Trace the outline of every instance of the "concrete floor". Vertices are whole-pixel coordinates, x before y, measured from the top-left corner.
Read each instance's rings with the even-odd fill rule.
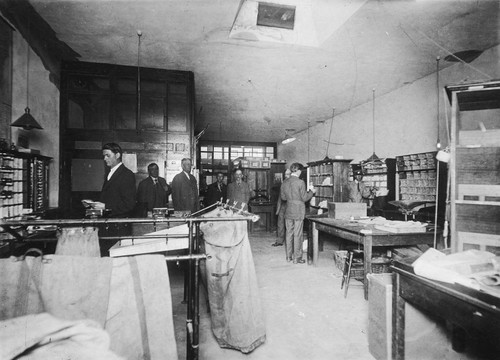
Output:
[[[335,266],[332,255],[339,245],[334,242],[326,241],[317,266],[287,263],[285,259],[284,247],[271,247],[276,235],[268,233],[260,233],[249,236],[256,270],[266,325],[267,341],[249,354],[244,354],[238,351],[219,347],[212,333],[210,317],[206,310],[204,294],[200,298],[200,335],[199,360],[252,360],[301,359],[322,360],[331,359],[354,360],[373,360],[368,347],[368,301],[364,300],[362,282],[352,281],[346,299],[340,287],[341,273]],[[478,357],[459,354],[453,351],[443,326],[437,326],[433,323],[424,322],[416,325],[420,327],[407,338],[407,359],[486,359],[489,357]],[[174,264],[169,263],[169,269],[172,292],[174,322],[179,360],[186,360],[186,333],[185,329],[186,311],[185,305],[181,304],[183,296],[183,282],[182,273]]]
[[[318,267],[305,264],[286,263],[284,247],[271,247],[275,239],[273,234],[260,233],[249,237],[255,265],[266,325],[267,341],[248,355],[238,351],[220,348],[212,333],[209,315],[206,310],[204,295],[200,299],[200,336],[199,359],[263,359],[332,359],[337,358],[357,360],[374,359],[369,353],[366,333],[367,323],[367,304],[363,297],[361,282],[353,281],[346,300],[340,288],[341,275],[333,263],[333,246],[326,247],[320,256]],[[185,359],[185,306],[180,303],[182,299],[182,274],[174,269],[170,271],[171,276],[172,292],[179,359]]]

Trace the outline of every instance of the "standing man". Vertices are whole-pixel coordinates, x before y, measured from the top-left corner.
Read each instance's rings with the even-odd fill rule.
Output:
[[[246,182],[242,181],[243,174],[241,169],[236,169],[234,172],[235,181],[229,184],[227,188],[227,197],[229,200],[229,205],[233,206],[234,201],[238,203],[234,206],[243,209],[243,202],[248,208],[248,204],[252,193],[249,186]]]
[[[286,201],[282,200],[280,195],[277,201],[276,215],[278,215],[277,224],[277,237],[276,241],[271,245],[275,247],[284,245],[285,240],[286,236],[285,235],[285,219]],[[284,171],[284,179],[280,189],[283,184],[286,180],[290,178],[291,174],[290,168]]]
[[[282,184],[280,194],[282,200],[286,201],[285,220],[287,256],[287,261],[293,261],[294,264],[302,264],[306,262],[302,258],[303,252],[303,221],[305,217],[305,202],[309,201],[314,195],[315,189],[305,191],[306,187],[304,181],[300,179],[301,171],[304,167],[299,163],[293,163],[290,167],[291,175],[289,179]]]
[[[176,211],[181,211],[193,213],[197,212],[199,209],[199,198],[196,178],[191,174],[192,164],[191,159],[185,157],[181,162],[182,171],[173,178],[172,185],[172,197],[174,209]]]
[[[205,206],[209,206],[216,203],[218,201],[226,202],[227,194],[227,185],[223,183],[224,178],[224,174],[218,171],[217,176],[217,181],[208,186],[205,204]]]
[[[115,218],[124,218],[132,216],[136,201],[136,194],[135,177],[134,173],[123,165],[122,160],[123,153],[121,147],[115,143],[107,143],[102,148],[102,152],[105,164],[106,164],[108,171],[103,185],[100,197],[100,202],[104,203],[104,208],[111,211],[110,217]],[[121,236],[130,235],[130,224],[110,224],[107,229],[100,229],[101,236]],[[100,240],[101,256],[109,256],[108,250],[119,240],[113,241]]]
[[[167,183],[165,179],[159,176],[159,168],[156,163],[152,163],[147,166],[149,176],[138,184],[137,201],[140,206],[145,206],[146,211],[151,211],[155,208],[165,208],[168,204],[168,197],[172,192],[171,188]]]

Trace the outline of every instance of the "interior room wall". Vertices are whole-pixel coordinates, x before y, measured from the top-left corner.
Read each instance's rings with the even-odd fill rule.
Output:
[[[40,151],[41,155],[52,157],[49,169],[50,176],[49,193],[49,207],[57,207],[58,201],[59,157],[59,90],[49,79],[49,73],[44,67],[41,61],[18,31],[14,31],[13,35],[12,64],[12,121],[18,119],[25,111],[27,104],[27,53],[29,49],[29,103],[30,113],[43,128],[43,130],[36,129],[28,131],[11,126],[11,140],[17,145],[19,134],[26,136],[29,141],[29,147]]]
[[[375,154],[380,157],[393,157],[400,155],[437,150],[437,98],[436,75],[435,73],[384,95],[377,95],[375,85]],[[297,161],[304,164],[310,161],[322,160],[327,156],[331,158],[337,156],[358,161],[366,159],[373,153],[373,102],[369,102],[333,117],[333,128],[331,119],[323,123],[311,123],[309,129],[296,134],[297,140],[287,145],[278,144],[278,158],[287,160],[288,165]],[[473,82],[500,78],[500,47],[497,46],[485,52],[470,64],[458,63],[441,70],[439,76],[440,140],[444,147],[448,144],[446,139],[445,112],[448,100],[444,98],[443,89],[444,85],[465,82]],[[305,121],[304,128],[308,126]]]

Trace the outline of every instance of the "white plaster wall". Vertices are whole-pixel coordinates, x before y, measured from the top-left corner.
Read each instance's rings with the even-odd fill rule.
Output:
[[[375,96],[375,152],[380,157],[393,157],[406,154],[436,150],[437,134],[437,102],[436,75],[434,74],[382,96]],[[278,158],[287,160],[287,165],[297,161],[303,163],[320,160],[328,155],[331,159],[337,156],[358,161],[368,158],[373,152],[372,118],[373,103],[370,102],[334,117],[329,149],[327,154],[328,141],[332,119],[324,123],[310,123],[309,138],[306,130],[296,134],[297,140],[287,145],[278,144]],[[440,71],[439,78],[441,90],[444,85],[465,82],[473,82],[500,78],[500,47],[497,46],[485,52],[470,65],[458,63]],[[440,89],[440,140],[444,147],[447,143],[445,120],[445,112],[449,102]],[[306,121],[303,128],[307,128]]]
[[[32,115],[43,128],[43,130],[34,130],[26,131],[19,128],[11,127],[11,140],[17,144],[19,131],[28,136],[31,149],[39,149],[41,154],[53,158],[50,164],[49,207],[57,207],[58,203],[59,179],[59,90],[49,79],[49,73],[44,67],[40,59],[33,51],[19,32],[15,31],[13,35],[12,106],[12,122],[20,117],[25,111],[27,100],[27,83],[26,79],[27,69],[27,51],[30,50],[29,61],[29,105]]]

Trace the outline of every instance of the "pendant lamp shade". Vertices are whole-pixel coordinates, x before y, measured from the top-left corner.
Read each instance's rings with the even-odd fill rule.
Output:
[[[26,104],[25,113],[10,125],[16,127],[20,127],[26,130],[37,129],[43,129],[30,113],[29,102],[29,79],[30,47],[28,42],[27,45],[27,62],[26,69],[27,67],[26,76]],[[28,33],[29,31],[29,20],[28,22]]]
[[[30,108],[27,106],[25,109],[25,113],[15,121],[11,124],[11,126],[18,127],[20,127],[26,130],[37,129],[43,129],[30,113]]]
[[[293,131],[293,129],[286,129],[285,132],[285,136],[283,140],[282,139],[282,144],[287,144],[292,142],[296,140],[296,138],[288,134],[288,131]]]

